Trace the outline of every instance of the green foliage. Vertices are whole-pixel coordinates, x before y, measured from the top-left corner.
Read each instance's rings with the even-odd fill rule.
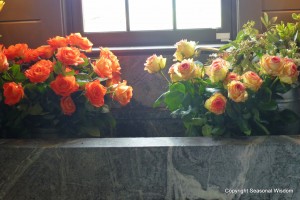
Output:
[[[254,27],[254,22],[250,21],[244,25],[242,30],[237,35],[235,40],[221,47],[218,54],[212,54],[210,58],[206,64],[207,68],[202,65],[196,66],[206,73],[199,77],[181,80],[176,80],[169,84],[168,90],[164,93],[155,101],[154,106],[165,105],[171,112],[171,116],[182,119],[184,125],[188,136],[210,136],[267,135],[275,133],[279,126],[299,121],[298,114],[289,109],[281,109],[279,105],[279,100],[283,98],[281,95],[299,86],[299,81],[295,81],[291,84],[285,83],[279,77],[265,72],[260,61],[264,55],[273,55],[282,58],[291,58],[299,69],[300,63],[299,35],[300,27],[300,15],[293,14],[294,23],[280,23],[276,24],[277,17],[270,18],[265,12],[261,19],[266,29],[262,34]],[[229,71],[242,76],[249,71],[255,72],[262,79],[263,83],[257,91],[247,87],[247,100],[238,102],[229,96],[229,92],[225,85],[224,80],[217,82],[212,81],[207,70],[214,58],[223,58],[230,63]],[[220,113],[214,113],[210,111],[204,106],[209,98],[218,92],[227,99],[225,112]]]

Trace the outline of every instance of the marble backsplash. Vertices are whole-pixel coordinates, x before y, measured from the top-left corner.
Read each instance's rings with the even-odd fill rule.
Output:
[[[276,136],[270,137],[257,137],[233,139],[191,138],[117,138],[62,140],[57,141],[49,140],[0,140],[0,199],[7,200],[122,200],[187,200],[270,200],[300,200],[300,187],[299,183],[300,173],[300,137]]]

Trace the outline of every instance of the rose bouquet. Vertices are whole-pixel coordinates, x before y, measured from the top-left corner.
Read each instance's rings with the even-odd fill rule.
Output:
[[[29,48],[27,44],[20,44],[12,45],[6,48],[2,46],[0,50],[0,121],[1,137],[30,137],[42,131],[54,131],[60,135],[73,137],[80,136],[100,136],[100,132],[104,137],[114,125],[114,120],[110,114],[108,105],[109,99],[119,102],[122,105],[126,105],[130,100],[132,96],[132,87],[127,85],[125,80],[121,81],[120,72],[121,68],[117,57],[107,48],[100,48],[100,57],[94,60],[87,57],[84,52],[89,52],[92,48],[92,44],[87,38],[83,37],[78,33],[73,33],[65,37],[57,36],[48,40],[47,44],[34,49]]]
[[[159,97],[154,104],[154,108],[163,104],[170,110],[173,117],[181,118],[189,136],[220,136],[279,134],[286,134],[276,131],[284,125],[298,121],[298,115],[291,110],[281,108],[278,103],[283,94],[298,86],[300,49],[299,50],[300,38],[298,33],[300,29],[300,15],[292,14],[297,23],[275,24],[276,18],[269,20],[266,14],[262,20],[266,27],[264,34],[253,28],[253,22],[247,23],[237,35],[237,39],[225,45],[219,49],[210,49],[198,47],[196,42],[192,41],[182,40],[176,43],[176,50],[174,57],[176,62],[168,70],[170,81],[162,72],[166,65],[166,59],[162,56],[152,55],[146,60],[145,69],[150,73],[161,73],[168,82],[168,90]],[[196,60],[202,50],[214,51],[205,64]]]

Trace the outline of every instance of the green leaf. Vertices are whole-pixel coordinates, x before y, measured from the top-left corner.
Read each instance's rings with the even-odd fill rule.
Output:
[[[203,136],[212,136],[212,126],[211,126],[207,124],[202,127],[202,132]]]
[[[60,62],[58,60],[54,66],[54,71],[56,74],[60,74],[65,75],[66,72],[65,71],[63,64]]]
[[[43,113],[43,109],[39,103],[38,103],[34,105],[29,107],[27,112],[29,113],[27,114],[34,115],[42,115]]]
[[[262,110],[269,111],[274,111],[278,109],[278,105],[276,101],[272,100],[268,102],[262,102],[259,104],[259,108]]]
[[[239,119],[237,122],[241,131],[246,135],[249,135],[247,136],[251,135],[251,129],[249,127],[249,123],[245,120]]]
[[[184,94],[180,92],[174,91],[176,92],[168,92],[166,93],[164,101],[168,108],[169,109],[172,111],[176,110],[176,109],[180,108],[181,105],[184,98]]]
[[[185,93],[186,89],[185,85],[184,84],[180,82],[177,82],[171,85],[170,86],[169,90],[172,92],[176,92],[175,91],[182,93]]]
[[[95,126],[89,126],[87,127],[81,126],[80,129],[81,132],[94,137],[100,137],[101,135],[99,128]]]
[[[161,97],[158,97],[155,101],[153,105],[153,108],[157,108],[158,107],[163,103],[165,96],[167,92],[164,93],[159,96]]]

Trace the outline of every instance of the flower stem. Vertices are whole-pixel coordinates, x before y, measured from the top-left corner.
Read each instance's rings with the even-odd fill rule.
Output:
[[[168,83],[168,84],[172,84],[171,83],[162,71],[161,69],[160,72],[160,73]]]

